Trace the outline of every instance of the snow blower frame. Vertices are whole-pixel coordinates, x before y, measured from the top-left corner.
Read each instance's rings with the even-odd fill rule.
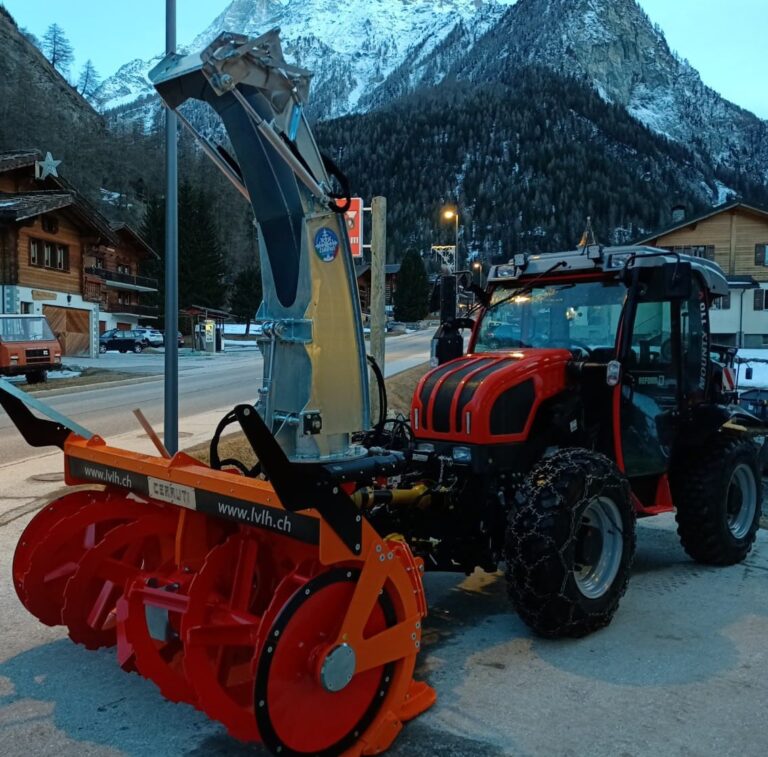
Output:
[[[355,280],[343,216],[349,198],[332,196],[330,175],[343,176],[317,149],[303,114],[310,74],[285,63],[276,30],[256,39],[224,33],[199,55],[166,57],[150,75],[167,106],[175,110],[191,97],[211,104],[221,117],[238,160],[195,132],[204,149],[246,198],[254,198],[264,290],[262,350],[266,367],[257,405],[239,405],[221,422],[212,442],[212,461],[222,428],[238,421],[259,460],[258,477],[206,466],[181,452],[170,458],[118,449],[2,380],[0,402],[30,445],[63,448],[66,484],[82,486],[44,506],[23,531],[13,562],[13,583],[24,606],[47,625],[64,624],[73,640],[91,649],[116,645],[119,664],[154,681],[167,699],[191,703],[222,723],[238,739],[263,742],[275,755],[371,755],[387,749],[405,722],[434,704],[434,690],[412,679],[427,607],[421,580],[422,565],[401,537],[381,538],[349,493],[403,468],[406,455],[383,451],[377,455],[354,443],[353,434],[369,427],[367,368]],[[320,288],[334,297],[317,297]]]

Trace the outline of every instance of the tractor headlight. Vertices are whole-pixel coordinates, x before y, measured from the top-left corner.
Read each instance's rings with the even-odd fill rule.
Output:
[[[452,449],[452,458],[454,463],[463,464],[470,464],[472,459],[471,449],[468,447],[457,446]]]

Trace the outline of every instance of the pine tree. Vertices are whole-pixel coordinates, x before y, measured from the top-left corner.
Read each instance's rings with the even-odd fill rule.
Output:
[[[152,258],[144,266],[143,273],[158,280],[158,291],[147,296],[147,301],[158,306],[163,314],[164,299],[165,261],[165,206],[164,199],[153,194],[147,200],[143,222],[141,228],[141,235],[148,245],[158,253],[159,259]]]
[[[211,200],[205,190],[195,187],[187,181],[183,181],[179,190],[179,305],[183,308],[192,305],[216,308],[221,307],[225,299],[224,275],[225,265],[218,237],[218,233],[211,209]]]
[[[91,59],[88,59],[84,65],[79,76],[77,88],[82,96],[89,100],[93,97],[100,84],[100,78],[96,69]]]
[[[409,249],[404,256],[397,279],[397,284],[394,297],[394,316],[396,320],[406,322],[413,322],[424,318],[428,312],[429,288],[427,274],[420,256],[414,249]]]
[[[250,321],[254,318],[262,299],[262,285],[260,269],[254,265],[243,270],[235,277],[233,290],[230,303],[231,312],[246,323],[246,335],[250,332]]]
[[[57,24],[53,23],[48,28],[43,38],[42,47],[44,53],[53,67],[57,69],[61,74],[66,76],[74,59],[74,51],[62,28]]]

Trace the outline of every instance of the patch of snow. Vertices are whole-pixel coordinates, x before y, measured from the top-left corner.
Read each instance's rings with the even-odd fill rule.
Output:
[[[237,335],[246,335],[246,324],[232,324],[226,323],[224,326],[224,334]],[[251,323],[250,328],[249,335],[258,335],[262,333],[262,328],[261,324]]]
[[[768,349],[739,349],[737,355],[737,360],[744,361],[737,364],[738,372],[737,380],[739,389],[756,388],[763,388],[768,389]],[[752,367],[752,379],[746,379],[746,367]]]
[[[737,193],[732,189],[724,184],[719,180],[715,180],[717,192],[717,196],[715,199],[715,204],[718,205],[724,204],[734,197]]]

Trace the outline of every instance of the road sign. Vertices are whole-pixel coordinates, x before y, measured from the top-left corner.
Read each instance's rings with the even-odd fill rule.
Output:
[[[363,255],[363,202],[362,198],[353,197],[349,208],[345,214],[345,218],[352,256],[360,259]]]

